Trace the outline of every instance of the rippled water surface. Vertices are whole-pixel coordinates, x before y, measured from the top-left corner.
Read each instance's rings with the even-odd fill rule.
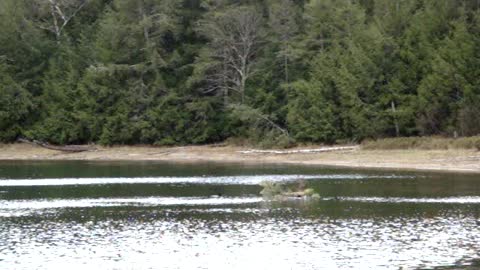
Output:
[[[158,163],[16,162],[0,162],[0,269],[480,269],[480,177],[475,175],[398,172],[317,168],[313,167],[259,166],[210,164],[186,165]],[[313,201],[297,199],[278,202],[266,200],[259,195],[262,181],[279,182],[294,189],[300,182],[320,194],[321,199]]]

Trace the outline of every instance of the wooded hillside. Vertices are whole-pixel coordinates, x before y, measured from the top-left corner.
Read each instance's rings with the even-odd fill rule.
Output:
[[[0,141],[9,142],[21,137],[59,144],[81,144],[93,142],[105,144],[156,144],[160,145],[214,143],[233,137],[246,138],[253,142],[268,143],[308,142],[331,143],[339,140],[360,141],[366,138],[423,135],[475,135],[480,133],[480,0],[153,0],[1,0],[0,5]]]

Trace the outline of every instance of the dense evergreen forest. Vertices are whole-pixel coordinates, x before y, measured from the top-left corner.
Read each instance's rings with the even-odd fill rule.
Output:
[[[282,144],[294,142],[329,143],[386,137],[428,135],[466,136],[480,134],[480,0],[162,0],[0,0],[0,141],[9,142],[21,137],[61,144],[99,143],[104,144],[198,144],[218,142],[230,138],[245,138],[252,142],[267,144]]]

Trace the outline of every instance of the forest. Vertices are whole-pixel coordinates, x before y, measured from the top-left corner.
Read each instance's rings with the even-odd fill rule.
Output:
[[[24,138],[58,144],[81,144],[96,143],[106,145],[132,144],[175,145],[216,143],[234,138],[264,145],[286,145],[294,143],[333,143],[402,136],[471,136],[480,134],[480,0],[120,0],[0,0],[0,141],[9,142]]]

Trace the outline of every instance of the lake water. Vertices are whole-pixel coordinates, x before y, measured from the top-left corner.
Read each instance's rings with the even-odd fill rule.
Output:
[[[480,175],[473,175],[337,169],[328,168],[264,165],[255,166],[210,164],[189,165],[185,164],[109,162],[0,162],[0,269],[238,269],[480,269]],[[299,199],[279,202],[270,201],[259,196],[262,181],[280,182],[294,188],[301,181],[321,195],[321,199],[316,201]]]

